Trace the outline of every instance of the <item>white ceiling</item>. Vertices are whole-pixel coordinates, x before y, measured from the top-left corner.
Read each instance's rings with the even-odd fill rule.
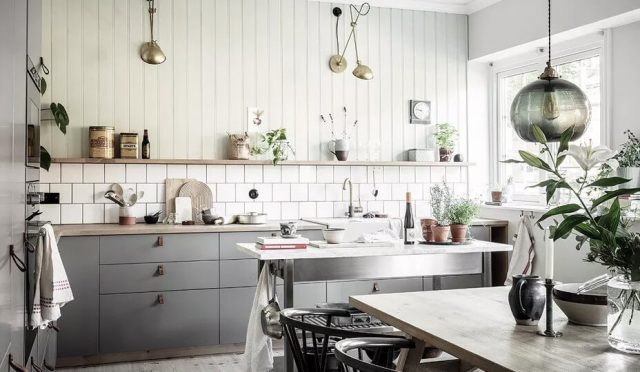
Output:
[[[501,1],[502,0],[368,0],[371,6],[377,7],[407,9],[462,14],[470,14]],[[316,1],[348,4],[353,3],[357,4],[363,2],[363,0],[309,0]]]

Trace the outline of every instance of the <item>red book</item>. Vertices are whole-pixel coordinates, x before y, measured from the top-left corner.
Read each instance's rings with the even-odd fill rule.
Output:
[[[288,249],[305,249],[307,248],[307,244],[264,244],[256,243],[256,247],[261,250],[269,250]]]

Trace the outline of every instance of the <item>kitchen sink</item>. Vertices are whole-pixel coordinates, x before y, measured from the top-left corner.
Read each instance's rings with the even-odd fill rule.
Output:
[[[398,218],[365,218],[357,217],[353,218],[341,217],[335,218],[304,218],[300,220],[325,226],[327,228],[342,228],[346,229],[344,241],[347,242],[352,242],[357,240],[362,234],[369,233],[373,233],[394,226],[397,232],[400,233],[402,224],[401,220]]]

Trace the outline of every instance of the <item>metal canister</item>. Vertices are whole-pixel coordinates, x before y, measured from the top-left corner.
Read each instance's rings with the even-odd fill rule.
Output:
[[[89,157],[94,158],[99,158],[110,159],[114,158],[115,142],[115,128],[107,126],[91,126],[89,129],[89,138],[90,144],[89,153]]]
[[[134,159],[138,159],[138,133],[120,133],[120,158]]]

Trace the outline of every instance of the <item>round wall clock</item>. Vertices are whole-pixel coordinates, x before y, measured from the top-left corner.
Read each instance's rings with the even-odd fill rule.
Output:
[[[431,124],[431,106],[430,101],[426,101],[410,100],[410,124]]]

